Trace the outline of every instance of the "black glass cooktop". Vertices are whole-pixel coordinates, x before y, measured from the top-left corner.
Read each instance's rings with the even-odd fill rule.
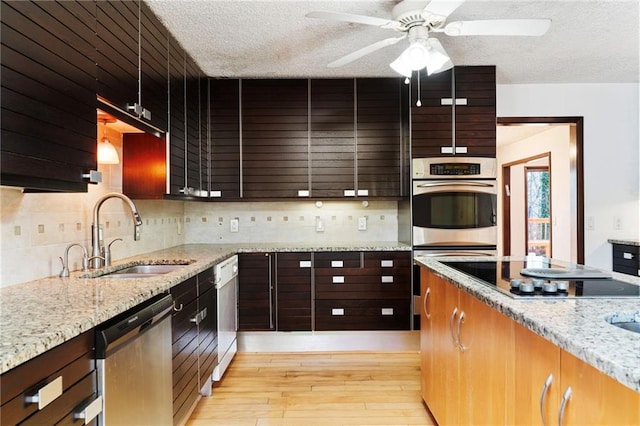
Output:
[[[506,261],[443,261],[442,263],[454,269],[476,278],[482,283],[514,298],[536,298],[540,297],[561,298],[615,298],[640,297],[640,286],[610,278],[576,278],[542,279],[524,275],[519,272],[526,268],[548,268],[552,270],[568,270],[563,266],[538,260],[530,261],[523,261],[510,260]]]

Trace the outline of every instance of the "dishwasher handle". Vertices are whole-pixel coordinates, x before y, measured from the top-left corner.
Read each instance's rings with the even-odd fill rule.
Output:
[[[106,322],[96,328],[96,359],[105,359],[109,352],[113,352],[138,335],[145,332],[154,326],[171,313],[173,306],[172,296],[169,294],[162,294],[154,297],[121,314]]]

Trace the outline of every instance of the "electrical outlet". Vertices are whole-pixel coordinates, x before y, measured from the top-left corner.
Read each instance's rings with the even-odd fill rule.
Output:
[[[316,225],[315,223],[316,232],[321,233],[319,232],[324,232],[325,228],[324,220],[319,217],[316,217]]]
[[[587,216],[587,227],[586,225],[587,230],[594,230],[595,228],[594,222],[594,218],[593,216],[589,216],[588,218]]]
[[[614,230],[621,230],[622,228],[622,220],[620,217],[616,216],[614,216]]]
[[[358,230],[362,231],[366,231],[367,229],[367,217],[365,216],[358,218]]]
[[[239,232],[239,218],[234,218],[230,220],[230,231],[231,233],[235,233]]]

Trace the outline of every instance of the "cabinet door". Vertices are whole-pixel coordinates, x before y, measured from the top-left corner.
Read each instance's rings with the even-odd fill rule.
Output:
[[[312,297],[311,293],[312,259],[311,253],[279,253],[275,255],[277,259],[276,302],[276,328],[280,331],[310,331],[312,327]]]
[[[168,58],[168,51],[167,47],[168,39],[167,30],[143,0],[140,4],[140,81],[141,105],[147,110],[151,112],[151,120],[143,119],[163,131],[168,130],[168,80],[167,76]]]
[[[176,39],[169,35],[169,108],[170,112],[169,121],[169,160],[170,164],[169,171],[169,182],[170,194],[175,195],[182,195],[186,186],[186,140],[185,91],[185,53]]]
[[[174,424],[180,424],[184,419],[198,395],[198,328],[196,322],[198,313],[197,292],[197,277],[193,277],[172,288],[171,292],[174,302],[174,311],[172,317],[172,345],[173,409]]]
[[[98,95],[123,111],[127,111],[127,105],[138,102],[138,96],[139,44],[138,40],[139,30],[139,0],[129,0],[125,1],[103,1],[97,2],[97,23],[96,27],[97,35]]]
[[[452,105],[447,103],[452,101],[452,82],[453,70],[443,72],[428,76],[424,73],[420,73],[420,84],[412,83],[411,88],[411,154],[413,158],[438,157],[442,155],[441,147],[452,147],[453,112]],[[417,101],[421,102],[421,106],[416,105]]]
[[[495,66],[461,66],[454,69],[455,77],[455,115],[456,119],[455,132],[455,142],[457,150],[461,147],[467,148],[465,155],[487,157],[495,157],[496,153],[496,85]]]
[[[460,385],[458,397],[459,405],[459,414],[458,423],[463,424],[504,424],[506,419],[506,405],[505,392],[507,379],[506,374],[506,358],[510,349],[512,321],[478,299],[463,291],[459,291],[459,301],[460,311],[456,328],[461,348],[459,352],[460,360],[460,368],[459,375]],[[463,315],[462,321],[458,320]]]
[[[273,253],[241,253],[238,258],[239,264],[238,287],[238,325],[239,331],[262,330],[274,330],[273,307]]]
[[[185,144],[186,166],[185,172],[186,185],[188,189],[186,195],[203,196],[205,187],[202,181],[203,174],[200,161],[202,149],[200,106],[200,83],[201,77],[199,68],[192,58],[187,53],[185,56],[185,106],[186,140]],[[208,188],[208,181],[206,185]]]
[[[514,359],[510,369],[512,379],[508,381],[509,385],[506,395],[513,395],[513,398],[509,398],[507,424],[548,425],[557,423],[558,402],[560,397],[560,348],[520,325],[514,322],[514,345],[511,351]]]
[[[309,184],[308,87],[308,80],[282,80],[242,80],[242,91],[242,196],[248,199],[271,198],[294,198],[302,194],[308,196]]]
[[[432,403],[433,399],[437,396],[438,388],[438,384],[434,379],[434,375],[436,371],[434,363],[434,345],[435,331],[433,325],[433,319],[434,300],[438,301],[432,285],[431,280],[434,276],[421,267],[420,274],[420,342],[421,376],[421,395],[423,400],[428,404]]]
[[[372,79],[356,79],[356,94],[357,98],[356,107],[356,161],[357,176],[356,185],[356,197],[401,197],[401,150],[402,146],[401,121],[401,91],[405,86],[401,79],[370,78]]]
[[[217,352],[218,340],[217,315],[217,291],[215,287],[215,279],[212,267],[211,268],[199,274],[198,275],[198,308],[200,313],[198,326],[199,344],[199,389],[203,389],[204,386],[211,383],[211,376],[218,360]]]
[[[240,80],[234,79],[209,79],[210,144],[211,148],[210,157],[210,179],[211,197],[226,200],[240,199]]]
[[[567,388],[571,387],[572,392],[564,410],[563,425],[640,425],[640,394],[621,384],[567,352],[562,350],[560,357],[561,369],[561,392],[565,393]]]
[[[97,168],[96,155],[96,69],[95,2],[42,2],[17,1],[1,3],[1,93],[2,99],[0,125],[2,131],[0,184],[45,190],[86,192],[87,186],[81,175]]]
[[[310,118],[311,159],[312,197],[341,197],[355,195],[355,118],[354,79],[312,79],[311,83]]]

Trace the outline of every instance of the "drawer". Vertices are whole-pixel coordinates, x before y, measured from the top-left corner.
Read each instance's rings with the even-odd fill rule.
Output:
[[[320,300],[325,299],[363,299],[367,300],[372,299],[410,299],[411,295],[411,287],[410,280],[397,281],[391,282],[381,282],[379,276],[377,281],[373,281],[338,283],[322,283],[316,282],[315,289],[315,298]]]
[[[367,268],[384,270],[395,269],[400,270],[407,269],[411,269],[412,264],[411,253],[409,252],[364,252],[364,267]]]
[[[319,252],[314,254],[314,268],[318,269],[327,268],[337,269],[344,268],[361,268],[361,252]]]
[[[197,276],[194,276],[179,284],[171,288],[170,292],[173,298],[174,307],[179,310],[181,305],[185,306],[193,301],[197,298],[198,292],[197,284],[198,280]]]
[[[640,247],[636,246],[613,244],[613,271],[619,272],[635,276],[640,276]]]
[[[316,330],[408,330],[410,326],[410,299],[404,300],[317,300],[315,305],[316,309]]]
[[[215,276],[213,267],[202,272],[197,275],[197,279],[199,290],[198,290],[200,294],[212,289],[215,289]]]

